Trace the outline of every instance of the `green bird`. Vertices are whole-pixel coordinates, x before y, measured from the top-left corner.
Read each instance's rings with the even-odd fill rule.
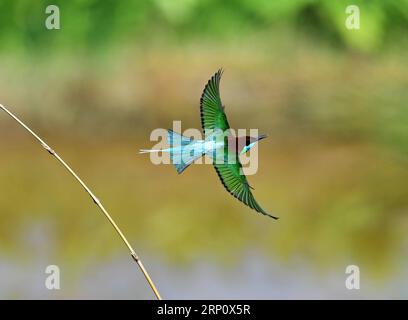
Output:
[[[141,149],[139,153],[158,152],[165,152],[170,154],[170,158],[178,173],[180,174],[191,164],[196,160],[205,155],[210,156],[213,160],[213,165],[223,185],[228,192],[240,201],[251,208],[260,213],[275,219],[279,219],[267,213],[256,201],[250,189],[254,189],[249,184],[246,177],[242,171],[242,166],[239,159],[239,155],[247,152],[258,142],[266,137],[266,135],[260,135],[256,137],[247,136],[235,137],[231,132],[220,96],[219,86],[223,71],[220,68],[211,78],[206,85],[202,94],[200,101],[201,124],[205,135],[205,140],[195,140],[177,133],[170,129],[168,130],[167,141],[170,147],[165,149]]]

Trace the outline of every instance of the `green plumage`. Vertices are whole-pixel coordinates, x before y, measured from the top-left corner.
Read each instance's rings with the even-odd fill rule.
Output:
[[[226,116],[224,112],[224,108],[221,101],[219,89],[219,85],[223,71],[220,69],[208,82],[204,89],[200,102],[201,122],[204,132],[219,129],[221,129],[223,132],[230,128]]]
[[[246,178],[242,171],[242,166],[239,160],[238,154],[230,152],[227,146],[224,148],[224,162],[214,160],[214,166],[221,181],[228,192],[236,198],[251,208],[262,214],[266,215],[275,219],[278,219],[264,211],[256,201],[251,192],[250,187]],[[221,130],[224,132],[230,128],[224,111],[224,107],[221,101],[219,88],[222,72],[221,68],[208,82],[201,97],[200,104],[201,121],[204,132],[208,133],[212,131]],[[225,161],[228,159],[235,161]]]

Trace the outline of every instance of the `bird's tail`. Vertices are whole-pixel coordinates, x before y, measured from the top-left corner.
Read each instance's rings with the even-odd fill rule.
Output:
[[[203,156],[205,152],[204,153],[202,141],[196,141],[191,138],[182,135],[177,133],[170,129],[169,128],[167,139],[171,147],[170,150],[170,154],[171,162],[175,167],[178,173],[180,174],[191,164],[196,160]]]
[[[196,160],[203,156],[205,153],[203,146],[203,141],[199,140],[194,140],[190,138],[177,133],[169,129],[168,132],[167,141],[171,148],[163,149],[140,149],[139,152],[140,154],[160,152],[169,153],[171,162],[175,167],[178,173],[180,174],[191,164]]]
[[[153,149],[140,149],[139,151],[139,155],[140,154],[148,153],[159,152],[163,150]]]
[[[176,148],[174,148],[174,152],[170,152],[171,163],[174,165],[178,173],[180,174],[190,165],[196,160],[202,157],[205,153],[202,147],[202,143],[198,142],[194,142],[189,145],[180,146]]]
[[[167,138],[167,142],[171,147],[188,145],[195,141],[192,138],[186,137],[180,134],[175,132],[171,129],[168,129]]]

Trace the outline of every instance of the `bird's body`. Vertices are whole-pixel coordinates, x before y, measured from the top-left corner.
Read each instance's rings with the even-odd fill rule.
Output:
[[[245,153],[251,149],[257,142],[266,137],[266,135],[262,135],[255,137],[248,136],[236,137],[232,134],[220,99],[219,86],[222,70],[219,70],[208,82],[203,92],[200,102],[201,123],[205,134],[205,140],[194,140],[188,137],[183,136],[169,129],[167,137],[167,142],[171,147],[164,149],[139,150],[141,153],[154,152],[162,152],[169,153],[172,162],[180,175],[186,168],[196,160],[205,155],[213,159],[213,164],[222,183],[228,192],[236,198],[245,204],[258,212],[273,218],[278,219],[263,210],[256,201],[253,196],[246,178],[242,171],[242,167],[239,159],[239,155]]]

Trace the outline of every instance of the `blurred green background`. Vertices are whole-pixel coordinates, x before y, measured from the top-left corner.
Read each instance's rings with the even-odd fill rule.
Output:
[[[107,207],[141,256],[165,298],[408,298],[408,236],[408,61],[408,1],[396,0],[345,1],[195,0],[94,1],[88,0],[54,1],[0,0],[0,102],[18,114],[73,166]],[[0,113],[0,298],[149,298],[153,296],[112,229],[79,187],[65,171],[4,113]],[[219,67],[225,68],[220,90],[231,126],[237,128],[256,128],[270,136],[259,147],[259,171],[248,179],[255,188],[254,195],[263,207],[279,216],[281,220],[273,221],[257,214],[238,202],[225,192],[212,166],[192,166],[179,177],[170,165],[153,166],[148,157],[137,154],[138,149],[153,146],[148,137],[153,129],[172,127],[172,120],[181,120],[183,129],[200,128],[199,99],[205,83]],[[61,269],[61,291],[50,291],[44,288],[45,266],[56,263]],[[361,291],[350,291],[345,288],[345,267],[350,264],[359,265],[361,274]],[[351,4],[360,6],[360,30],[349,30],[345,27],[346,7]],[[50,4],[59,5],[61,30],[47,30],[45,7]]]

